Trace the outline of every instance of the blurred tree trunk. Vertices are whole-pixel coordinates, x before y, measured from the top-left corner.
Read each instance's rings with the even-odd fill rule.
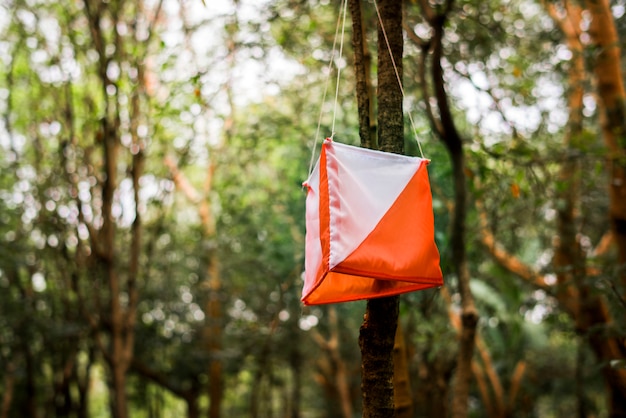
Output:
[[[36,368],[35,359],[30,347],[25,344],[22,348],[25,360],[25,389],[26,400],[21,407],[23,416],[30,418],[39,418],[37,397],[36,376]]]
[[[371,59],[365,35],[364,23],[359,0],[348,0],[348,4],[351,13],[353,34],[352,41],[354,52],[354,62],[356,81],[356,88],[357,104],[359,119],[359,132],[361,147],[372,149],[377,149],[376,128],[374,114],[374,106],[372,98],[372,90],[370,76]]]
[[[78,403],[76,411],[76,418],[88,418],[89,414],[88,408],[89,404],[89,394],[91,379],[91,369],[94,363],[95,351],[92,340],[88,340],[88,347],[86,351],[86,360],[84,368],[79,375],[77,366],[74,370],[74,380],[75,380],[78,393]]]
[[[595,293],[590,282],[586,278],[585,255],[577,239],[576,204],[579,198],[578,186],[581,176],[579,162],[571,157],[562,166],[560,179],[566,186],[560,198],[565,204],[558,206],[557,226],[559,233],[559,241],[555,253],[554,261],[560,288],[571,289],[568,295],[561,292],[560,299],[572,300],[571,296],[577,296],[577,303],[571,306],[578,330],[586,335],[596,356],[601,363],[607,383],[611,417],[626,417],[626,370],[610,367],[611,360],[626,358],[626,346],[617,339],[606,335],[598,326],[605,328],[611,324],[612,319],[605,301]],[[615,277],[626,286],[626,95],[621,72],[619,39],[608,0],[586,1],[584,5],[592,18],[588,32],[597,51],[593,67],[595,74],[603,136],[608,150],[609,194],[609,216],[612,232],[618,247],[618,266]],[[565,2],[566,19],[557,20],[565,36],[567,44],[573,54],[573,61],[569,74],[570,87],[568,133],[564,143],[568,149],[575,150],[582,128],[582,104],[584,72],[583,46],[579,36],[582,13],[581,7]],[[577,284],[575,290],[566,284],[573,282]],[[547,5],[549,12],[553,5]],[[556,13],[552,11],[551,15],[555,17]]]
[[[448,101],[442,67],[444,26],[453,4],[453,0],[447,0],[441,8],[435,9],[425,0],[420,1],[423,14],[431,27],[432,35],[428,41],[421,40],[412,30],[408,33],[422,49],[420,68],[420,83],[424,92],[427,111],[433,130],[446,147],[452,161],[454,188],[454,206],[452,218],[452,228],[450,240],[455,273],[461,298],[461,328],[459,336],[459,347],[455,377],[452,388],[452,402],[451,413],[454,418],[465,418],[468,413],[469,390],[472,373],[471,367],[475,344],[476,327],[478,320],[478,315],[469,285],[470,279],[466,248],[466,239],[467,189],[465,169],[465,157],[462,140],[454,122]],[[434,89],[433,94],[438,112],[433,111],[430,105],[430,98],[426,73],[426,59],[430,54],[430,80]]]
[[[3,387],[2,403],[0,405],[0,418],[8,418],[11,407],[13,401],[13,397],[15,386],[15,375],[16,369],[14,361],[10,361],[7,366],[4,372]]]
[[[613,234],[617,243],[619,267],[616,272],[626,290],[626,94],[620,60],[621,54],[620,43],[609,0],[588,0],[584,3],[591,17],[591,21],[588,31],[596,51],[593,69],[596,77],[596,85],[601,113],[604,140],[608,151],[609,191],[609,215]],[[626,295],[625,289],[621,295]]]
[[[454,358],[451,350],[441,350],[436,347],[440,344],[440,336],[435,333],[428,333],[425,340],[421,338],[418,347],[412,334],[419,325],[414,314],[415,311],[421,311],[422,317],[431,317],[430,307],[432,306],[432,300],[423,300],[409,315],[406,327],[405,343],[408,359],[418,358],[409,363],[409,372],[412,384],[412,395],[414,407],[413,418],[448,417],[449,405],[449,390],[452,373],[454,369]],[[443,296],[449,294],[444,286],[440,291]],[[419,333],[422,337],[425,333]]]
[[[354,410],[350,390],[348,367],[345,360],[341,357],[340,337],[340,332],[337,311],[333,305],[328,308],[329,337],[326,340],[319,332],[315,330],[310,331],[313,338],[327,356],[319,359],[318,364],[320,372],[316,380],[325,388],[327,393],[331,394],[333,399],[338,399],[343,418],[351,418]]]
[[[579,36],[582,17],[582,7],[567,1],[564,5],[567,17],[561,19],[553,3],[546,3],[546,8],[553,19],[559,26],[565,37],[566,45],[572,53],[568,75],[568,100],[569,116],[564,142],[566,157],[560,168],[558,176],[557,198],[560,204],[555,205],[557,209],[557,222],[558,239],[555,245],[553,263],[557,276],[559,299],[573,302],[582,298],[584,294],[588,294],[588,289],[582,292],[580,290],[587,288],[586,279],[586,256],[577,237],[579,232],[578,207],[580,200],[581,164],[576,152],[583,132],[583,101],[585,76],[584,47]],[[579,378],[582,368],[580,361],[576,364],[578,409],[579,418],[586,417],[583,383]],[[572,310],[575,312],[588,305],[585,301]],[[576,352],[581,353],[580,343]]]
[[[142,221],[139,209],[139,185],[144,165],[144,144],[137,134],[139,121],[142,116],[139,101],[145,93],[143,57],[134,57],[135,61],[129,63],[137,69],[137,86],[130,97],[128,113],[131,142],[127,172],[132,185],[132,200],[134,204],[134,219],[130,227],[130,246],[120,252],[116,238],[118,226],[113,212],[119,183],[120,165],[120,151],[127,150],[121,146],[122,120],[122,108],[116,87],[115,94],[110,94],[114,86],[107,73],[110,63],[120,64],[125,58],[125,46],[116,27],[124,13],[124,2],[105,3],[92,0],[84,0],[84,9],[92,36],[93,46],[98,56],[97,70],[104,107],[95,144],[102,149],[102,171],[99,175],[102,181],[98,184],[102,201],[100,210],[102,221],[100,228],[93,224],[87,224],[89,231],[96,271],[108,288],[107,300],[95,315],[86,301],[82,300],[83,310],[95,331],[108,330],[106,342],[96,333],[96,340],[109,366],[113,393],[111,395],[112,414],[114,418],[128,418],[128,404],[126,387],[128,371],[133,358],[136,316],[139,295],[137,286],[142,238]],[[121,270],[120,253],[128,254],[127,265]],[[103,297],[96,287],[93,299],[98,301]],[[159,11],[158,7],[154,19],[158,19]]]
[[[404,331],[400,321],[398,321],[398,325],[395,336],[393,361],[394,363],[394,396],[395,418],[412,418],[414,411],[410,377],[408,364],[407,353]]]
[[[111,119],[106,118],[102,119],[102,145],[104,152],[104,181],[102,193],[102,210],[103,224],[95,239],[97,246],[96,256],[109,288],[109,303],[107,315],[109,319],[109,341],[105,356],[110,366],[114,393],[112,397],[114,410],[113,414],[115,418],[126,418],[128,414],[126,379],[133,355],[135,332],[136,312],[138,301],[137,279],[139,274],[139,261],[142,231],[141,218],[139,211],[139,183],[143,170],[143,152],[138,140],[136,131],[138,114],[136,108],[131,111],[132,143],[137,146],[137,151],[132,157],[130,172],[133,189],[133,201],[135,205],[134,221],[131,226],[131,237],[128,269],[124,277],[120,274],[116,251],[116,222],[112,213],[117,186],[118,156],[120,146],[119,129],[119,108],[114,104],[109,105],[115,109],[106,109],[113,114]],[[132,103],[139,99],[136,96],[130,99]],[[106,84],[106,78],[103,78],[103,89]]]
[[[207,272],[207,281],[203,284],[208,294],[205,306],[205,322],[203,330],[203,343],[208,356],[208,366],[209,384],[208,388],[209,400],[209,406],[207,414],[208,418],[218,418],[221,413],[221,404],[223,391],[221,350],[222,308],[220,299],[221,285],[221,279],[217,249],[214,243],[216,236],[216,228],[215,219],[212,210],[210,196],[212,188],[215,166],[213,162],[209,161],[203,190],[200,194],[184,176],[177,166],[175,161],[168,157],[164,162],[169,169],[175,184],[185,195],[190,202],[196,205],[203,231],[203,239],[212,245],[209,249]],[[192,401],[188,400],[188,415],[196,414],[197,404],[197,398]]]
[[[223,324],[221,294],[222,282],[218,254],[216,245],[212,245],[209,256],[208,277],[209,298],[206,307],[206,324],[204,332],[209,358],[209,405],[208,418],[220,418],[224,391],[223,374],[223,366],[221,358],[222,344],[222,330]],[[239,0],[233,0],[235,10],[226,26],[228,38],[225,40],[228,53],[226,58],[229,67],[228,78],[224,87],[227,98],[229,113],[224,121],[223,133],[225,143],[229,143],[234,135],[236,108],[233,95],[234,70],[236,66],[237,42],[237,37],[239,30],[239,21],[238,14]],[[210,194],[212,187],[212,178],[217,160],[213,159],[209,164],[209,171],[205,183],[204,198],[200,209],[205,231],[205,238],[209,241],[215,241],[217,236],[214,217],[211,212],[210,199]]]
[[[209,356],[209,400],[210,398],[208,418],[219,418],[221,414],[221,406],[223,390],[222,362],[220,356],[221,349],[222,309],[220,300],[221,280],[216,249],[214,248],[210,250],[208,273],[209,281],[209,297],[206,308],[206,321],[205,334],[207,349]],[[206,239],[215,239],[215,232],[206,235]]]
[[[109,294],[110,342],[106,355],[111,371],[112,387],[113,393],[111,397],[114,418],[127,418],[126,373],[127,369],[123,309],[120,299],[121,285],[119,276],[116,270],[115,259],[115,226],[112,211],[115,190],[117,186],[117,163],[119,142],[117,136],[117,127],[113,126],[104,118],[102,132],[102,143],[104,151],[105,182],[103,188],[103,201],[102,206],[103,226],[98,238],[98,244],[102,250],[98,260],[104,272],[105,280],[109,287]],[[102,82],[106,85],[106,79]]]
[[[620,268],[606,270],[606,276],[613,275],[623,286],[626,275],[624,267],[625,253],[626,186],[624,158],[626,147],[626,95],[621,75],[619,41],[609,3],[605,0],[585,1],[581,4],[565,1],[559,10],[553,2],[543,2],[546,9],[564,34],[566,43],[572,54],[568,77],[569,89],[568,100],[569,112],[568,129],[564,141],[566,159],[561,168],[558,181],[561,185],[557,205],[557,220],[558,240],[555,246],[553,262],[557,277],[557,285],[555,293],[559,303],[575,322],[577,330],[588,342],[602,368],[607,386],[609,417],[626,417],[626,370],[612,367],[610,361],[626,358],[626,347],[623,340],[611,330],[614,322],[605,299],[598,293],[590,277],[598,272],[586,266],[585,258],[586,254],[579,241],[578,228],[579,183],[583,175],[576,157],[582,134],[582,113],[583,83],[585,79],[584,48],[581,38],[584,7],[592,19],[588,31],[596,50],[593,70],[595,74],[604,141],[608,149],[609,184],[609,216],[611,223],[611,234],[617,243]],[[486,225],[485,214],[478,204],[481,211],[482,226],[481,230],[483,242],[500,264],[526,280],[549,292],[550,288],[541,274],[525,264],[498,244]],[[585,416],[584,401],[579,399],[579,413]],[[606,248],[604,237],[599,246]],[[600,256],[599,251],[594,251],[596,256]]]
[[[590,12],[591,20],[588,32],[597,51],[593,67],[595,76],[604,141],[608,151],[609,199],[609,216],[613,236],[617,244],[618,256],[618,265],[615,269],[615,279],[621,286],[621,298],[626,297],[626,92],[622,75],[620,42],[610,4],[608,0],[585,1],[586,9]],[[598,296],[589,295],[590,289],[583,294],[588,297],[582,301],[586,310],[580,324],[589,330],[589,339],[596,355],[603,364],[603,371],[608,385],[610,409],[610,417],[626,417],[626,369],[612,366],[610,361],[626,359],[626,342],[617,338],[610,338],[591,328],[598,323],[605,324],[612,322],[608,309]]]
[[[399,301],[398,296],[368,300],[363,322],[360,329],[359,342],[362,358],[361,368],[362,374],[363,418],[388,418],[394,416],[393,359],[393,348],[398,319]],[[382,22],[378,28],[378,115],[379,143],[382,151],[402,154],[404,145],[403,127],[402,94],[394,66],[394,60],[401,80],[402,72],[403,39],[402,32],[402,3],[391,0],[381,0],[378,5]],[[388,48],[383,29],[389,42]],[[362,107],[364,101],[358,101]],[[357,20],[353,14],[353,21]]]
[[[289,359],[289,364],[293,378],[293,384],[290,396],[291,413],[288,418],[300,418],[300,403],[302,388],[302,365],[303,357],[300,350],[301,342],[297,328],[293,327],[290,331],[292,333],[293,343],[290,348]]]
[[[421,383],[416,389],[414,396],[416,408],[416,416],[422,418],[439,417],[447,417],[449,409],[450,382],[454,364],[450,361],[442,356],[437,356],[432,361],[428,361],[422,356],[423,361],[418,364],[418,369],[419,379]]]
[[[486,417],[493,418],[497,418],[514,417],[517,410],[516,404],[521,384],[526,372],[526,362],[520,359],[516,364],[511,375],[508,394],[505,394],[505,389],[490,354],[489,349],[482,338],[480,334],[476,334],[475,345],[478,355],[478,359],[473,360],[471,365],[472,373],[476,381],[478,390],[481,396],[486,413]],[[441,293],[447,305],[451,324],[457,332],[461,332],[461,317],[459,313],[453,310],[451,306],[452,302],[449,292],[444,288]]]
[[[209,357],[208,364],[209,386],[209,406],[207,414],[208,418],[216,418],[220,416],[223,390],[222,373],[222,362],[220,356],[221,349],[222,309],[220,298],[221,284],[221,279],[216,247],[214,243],[216,236],[216,222],[212,210],[210,195],[212,190],[215,166],[213,162],[209,161],[203,189],[201,194],[196,190],[179,169],[175,161],[168,157],[164,162],[169,169],[174,182],[192,204],[196,204],[203,232],[203,239],[210,244],[207,271],[207,281],[203,284],[208,294],[205,309],[205,320],[203,335],[204,346]],[[187,400],[189,416],[197,413],[197,399]]]
[[[199,418],[200,416],[200,410],[197,397],[192,397],[194,398],[186,399],[187,411],[187,418]]]
[[[191,385],[187,385],[186,382],[181,383],[178,379],[167,374],[158,372],[150,366],[144,363],[137,358],[133,358],[133,362],[131,366],[133,371],[142,377],[169,391],[184,400],[187,406],[187,418],[200,418],[200,412],[199,401],[201,388],[200,384],[197,380],[193,380]]]
[[[270,405],[272,400],[263,399],[263,390],[267,388],[268,392],[271,391],[272,381],[272,365],[271,361],[272,349],[272,340],[278,327],[279,318],[276,315],[269,324],[269,332],[262,345],[256,359],[257,367],[253,375],[253,381],[257,383],[251,388],[250,403],[249,409],[251,418],[258,418],[260,414],[262,401],[264,400]],[[264,385],[263,379],[267,377],[268,385]]]

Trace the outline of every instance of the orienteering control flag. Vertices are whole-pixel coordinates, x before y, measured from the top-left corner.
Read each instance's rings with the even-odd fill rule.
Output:
[[[434,223],[431,192],[428,177],[426,159],[376,151],[342,144],[325,139],[320,157],[310,177],[304,184],[307,188],[306,211],[305,278],[302,296],[303,304],[310,305],[343,302],[394,295],[443,285],[443,279],[439,264],[439,253],[434,240]]]

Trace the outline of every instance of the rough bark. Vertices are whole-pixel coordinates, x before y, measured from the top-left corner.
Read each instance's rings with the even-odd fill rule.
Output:
[[[402,22],[402,13],[401,2],[385,0],[378,3],[382,26],[378,24],[378,82],[377,91],[378,113],[378,134],[379,146],[382,151],[403,154],[404,150],[402,94],[400,83],[403,75],[402,65],[403,47]]]
[[[359,120],[359,132],[361,147],[372,149],[377,148],[375,132],[369,128],[372,126],[370,117],[372,108],[371,97],[370,79],[369,74],[370,60],[363,25],[363,19],[359,0],[349,0],[348,3],[350,9],[352,20],[352,41],[354,52],[354,62],[356,81],[356,88],[357,104]]]
[[[393,349],[399,309],[399,298],[394,296],[368,300],[363,322],[360,329],[359,342],[362,358],[362,376],[361,387],[363,399],[363,418],[385,418],[392,417],[394,413],[393,364]],[[378,4],[381,21],[378,28],[378,88],[377,92],[379,141],[381,150],[402,154],[404,149],[403,126],[402,95],[399,83],[402,78],[402,58],[403,50],[402,23],[402,3],[392,0],[382,0]],[[399,76],[394,68],[394,62]]]
[[[394,413],[393,362],[393,348],[399,310],[398,296],[368,300],[364,321],[360,328],[359,343],[362,357],[361,364],[361,387],[363,399],[363,418],[385,418],[392,417]]]

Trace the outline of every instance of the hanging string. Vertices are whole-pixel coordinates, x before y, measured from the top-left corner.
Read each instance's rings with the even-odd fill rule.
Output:
[[[327,94],[328,88],[330,83],[332,66],[335,61],[336,46],[338,38],[340,23],[342,18],[342,14],[340,13],[337,18],[336,29],[332,48],[331,57],[327,69],[327,75],[321,103],[316,132],[312,147],[308,175],[309,177],[312,172],[315,158],[315,154],[317,143],[319,142],[320,136],[321,123],[323,115],[323,109]],[[346,18],[347,0],[345,0],[342,4],[343,9],[343,23],[341,27],[341,34],[340,43],[339,58],[342,58],[343,42]],[[336,110],[338,99],[338,92],[340,69],[338,64],[337,84],[335,96],[331,134],[331,139],[334,135],[335,119]]]
[[[405,98],[405,93],[403,87],[402,81],[400,77],[398,69],[394,59],[392,51],[390,45],[383,23],[376,0],[373,1],[379,22],[386,44],[391,60],[399,86],[403,99]],[[410,122],[418,147],[421,157],[424,158],[424,156],[419,138],[417,134],[417,130],[410,112],[407,112]]]
[[[331,133],[331,139],[334,135],[335,131],[335,124],[339,92],[339,88],[341,71],[343,46],[346,19],[347,11],[347,0],[344,0],[342,7],[343,9],[343,20],[341,32],[340,43],[339,55],[337,63],[337,77],[335,97]]]
[[[334,62],[337,66],[337,77],[330,138],[333,138],[335,133],[335,126],[338,102],[341,71],[341,62],[343,51],[343,45],[347,12],[347,0],[342,1],[342,9],[338,17],[331,56],[327,69],[327,76],[322,98],[315,137],[312,147],[308,175],[309,177],[313,170],[317,144],[320,138],[320,132],[323,113],[323,109],[326,98],[331,76],[331,70]],[[374,5],[378,19],[385,41],[403,99],[405,98],[405,93],[399,73],[382,20],[376,0],[373,0]],[[420,141],[417,134],[417,130],[411,112],[407,112],[411,126],[421,157],[425,159]],[[339,38],[339,50],[338,59],[335,61],[335,55],[337,40]],[[341,28],[341,36],[339,37],[339,26],[340,20],[342,21]]]

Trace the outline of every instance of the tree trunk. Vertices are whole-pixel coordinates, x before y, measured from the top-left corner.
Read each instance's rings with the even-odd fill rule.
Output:
[[[221,296],[222,281],[217,248],[213,248],[210,255],[208,276],[209,280],[209,299],[206,306],[206,322],[205,337],[207,341],[207,347],[209,358],[209,403],[208,418],[220,418],[224,391],[223,374],[223,366],[221,357],[222,345],[222,307]],[[224,123],[223,133],[225,142],[228,143],[234,134],[236,109],[233,92],[234,77],[238,45],[237,38],[239,27],[238,11],[239,5],[239,0],[233,0],[235,9],[228,24],[230,28],[227,32],[228,37],[226,43],[228,53],[226,57],[229,69],[229,75],[224,88],[226,93],[229,111]],[[212,187],[212,179],[215,168],[216,160],[212,160],[205,183],[204,198],[200,209],[205,231],[205,239],[214,240],[216,236],[216,221],[211,211],[211,206],[209,200]]]
[[[139,210],[139,182],[143,169],[143,153],[144,145],[138,139],[137,128],[141,110],[139,105],[140,95],[144,93],[143,87],[135,89],[131,97],[129,132],[132,138],[133,146],[137,151],[133,153],[130,171],[135,207],[135,218],[131,227],[131,242],[129,250],[128,269],[123,275],[119,270],[118,253],[116,246],[117,225],[112,210],[115,200],[115,193],[118,185],[120,140],[122,130],[121,109],[117,94],[112,96],[106,92],[110,82],[107,72],[108,63],[119,61],[122,51],[118,44],[112,57],[106,54],[107,46],[120,41],[118,38],[108,39],[106,25],[101,25],[107,11],[115,28],[120,16],[121,6],[107,8],[106,4],[88,0],[84,0],[84,8],[92,36],[94,48],[98,55],[98,74],[104,108],[100,129],[96,141],[102,150],[103,158],[101,192],[102,200],[101,209],[102,227],[98,230],[92,225],[88,225],[93,252],[103,282],[108,285],[108,305],[95,315],[88,310],[87,303],[83,300],[83,310],[95,332],[100,332],[105,327],[109,333],[107,344],[96,333],[96,340],[109,366],[112,389],[111,400],[112,414],[114,418],[127,418],[128,412],[126,385],[126,375],[131,363],[134,349],[134,338],[138,292],[136,284],[138,276],[142,226]],[[139,70],[139,87],[144,85],[141,64],[136,63]],[[99,301],[102,297],[98,289],[94,287],[94,300]],[[123,296],[128,298],[127,304],[122,303]],[[102,323],[103,318],[109,319],[107,324]]]
[[[102,212],[103,224],[98,239],[98,243],[101,250],[100,261],[105,280],[109,288],[109,309],[107,313],[110,319],[110,342],[108,351],[105,355],[110,367],[112,387],[113,393],[111,397],[111,402],[113,409],[112,414],[114,418],[127,418],[126,380],[125,375],[127,369],[124,359],[124,317],[120,299],[121,287],[120,278],[116,271],[115,260],[116,254],[115,249],[115,222],[112,215],[112,208],[114,201],[114,193],[117,186],[117,157],[119,144],[116,129],[103,119],[103,141],[105,176],[102,194]]]
[[[363,418],[388,418],[394,416],[393,363],[393,349],[399,309],[399,296],[394,296],[368,300],[363,323],[360,329],[359,342],[362,358],[362,374]],[[378,5],[382,23],[378,28],[378,119],[380,150],[402,154],[404,149],[402,95],[399,82],[402,78],[402,61],[403,47],[402,24],[402,2],[391,0],[381,0]],[[398,72],[397,77],[394,62]]]
[[[209,263],[209,298],[206,309],[207,313],[206,319],[207,323],[206,327],[207,351],[209,355],[209,418],[219,418],[221,414],[221,407],[223,388],[222,365],[222,361],[220,357],[221,345],[222,318],[220,297],[221,281],[216,249],[212,249]],[[213,239],[213,233],[207,236]]]
[[[87,361],[83,373],[79,374],[76,368],[74,371],[78,394],[78,403],[76,417],[79,418],[88,418],[89,393],[91,378],[91,370],[94,360],[95,350],[90,342],[87,351]]]
[[[455,184],[455,203],[451,243],[455,270],[459,284],[459,291],[461,295],[461,328],[456,372],[452,392],[452,417],[457,418],[467,417],[468,411],[469,387],[472,373],[471,366],[475,343],[475,338],[478,316],[470,289],[469,284],[470,279],[466,256],[465,241],[466,193],[464,154],[461,150],[458,154],[451,154]]]
[[[626,287],[626,92],[624,86],[621,62],[620,42],[610,4],[608,0],[587,0],[585,5],[592,18],[588,32],[597,51],[595,56],[594,69],[603,125],[603,137],[608,150],[609,194],[609,214],[612,230],[618,246],[618,260],[621,267],[617,274],[621,279],[621,284]]]
[[[193,397],[186,398],[187,412],[187,418],[200,418],[200,409],[198,404],[198,400],[197,396],[191,396]]]
[[[302,388],[302,365],[303,357],[300,350],[300,343],[301,343],[298,332],[298,328],[292,327],[291,332],[293,333],[292,338],[293,343],[290,350],[289,362],[292,376],[293,376],[293,386],[290,394],[291,402],[291,413],[288,418],[300,418],[300,403]]]
[[[404,331],[399,320],[395,338],[393,362],[394,360],[394,396],[395,418],[412,418],[414,410],[413,403],[410,377],[407,358],[407,349],[404,336]]]
[[[451,113],[445,86],[441,61],[443,56],[443,41],[445,23],[452,6],[452,1],[447,1],[443,12],[436,14],[427,1],[422,1],[422,7],[433,30],[431,41],[432,54],[431,75],[440,120],[435,120],[433,112],[428,112],[436,133],[445,145],[452,161],[454,189],[454,209],[452,219],[451,244],[454,269],[458,282],[458,288],[461,298],[461,327],[456,371],[452,389],[452,403],[451,410],[453,418],[465,418],[468,414],[469,387],[472,374],[471,366],[475,343],[476,327],[478,320],[478,315],[470,288],[470,277],[466,249],[466,238],[467,188],[465,170],[465,158],[462,140],[457,130]]]
[[[313,331],[312,336],[326,355],[320,358],[318,362],[320,373],[320,380],[327,389],[325,390],[331,395],[332,399],[338,399],[343,418],[351,418],[353,415],[353,405],[350,390],[349,368],[341,355],[340,338],[340,332],[337,311],[333,305],[328,308],[329,335],[327,339],[322,336],[319,332]]]
[[[377,149],[376,130],[371,128],[372,124],[371,120],[372,110],[371,90],[369,69],[370,65],[369,51],[368,51],[364,34],[363,21],[359,0],[348,0],[352,21],[354,60],[356,83],[357,104],[359,119],[359,132],[361,147],[372,149]]]
[[[261,401],[263,396],[262,393],[262,389],[266,386],[263,381],[264,377],[268,374],[267,385],[271,387],[271,357],[272,338],[277,326],[277,317],[271,322],[269,334],[263,343],[263,344],[257,357],[257,368],[253,376],[253,381],[257,383],[251,388],[250,403],[250,418],[258,418],[259,416]]]
[[[332,305],[328,311],[331,336],[326,344],[326,349],[330,357],[334,374],[334,378],[340,400],[342,413],[345,418],[351,418],[353,414],[353,409],[352,400],[350,396],[350,389],[348,372],[345,361],[341,356],[339,338],[340,333],[336,308]]]
[[[127,406],[126,383],[126,371],[118,364],[112,364],[112,369],[113,377],[112,375],[113,397],[112,401],[113,409],[113,418],[127,418]]]
[[[39,418],[37,397],[36,376],[36,366],[34,357],[29,346],[23,345],[23,350],[25,361],[25,388],[24,392],[25,397],[25,401],[22,406],[22,413],[24,417],[33,418]]]
[[[388,418],[394,416],[393,359],[393,351],[395,332],[397,325],[399,309],[398,296],[368,300],[363,324],[360,329],[359,342],[362,358],[361,364],[362,380],[361,385],[363,400],[363,418]]]
[[[4,374],[3,388],[4,390],[2,397],[2,402],[0,406],[0,418],[8,418],[11,407],[13,401],[13,397],[15,385],[15,377],[16,367],[14,361],[9,361]]]
[[[558,284],[557,297],[575,319],[580,316],[581,310],[588,303],[582,303],[582,294],[580,290],[586,287],[585,253],[580,246],[577,237],[579,227],[577,206],[580,198],[579,191],[582,174],[579,160],[569,155],[575,155],[576,148],[583,130],[583,102],[585,73],[584,60],[584,48],[579,36],[580,25],[582,18],[582,7],[568,2],[564,5],[568,17],[561,19],[553,3],[545,4],[548,12],[559,26],[565,37],[566,44],[573,55],[568,73],[568,99],[569,115],[564,144],[566,158],[559,171],[557,193],[557,200],[562,203],[557,205],[557,223],[558,239],[555,246],[553,262]],[[586,416],[584,401],[584,387],[581,378],[583,372],[580,355],[581,351],[580,342],[577,346],[578,360],[576,366],[576,394],[578,401],[578,416],[582,418]]]
[[[519,392],[521,387],[521,383],[526,372],[527,365],[525,361],[519,360],[511,376],[511,381],[509,386],[508,405],[507,403],[506,417],[512,417],[516,416],[515,412],[516,412],[520,409],[516,405]]]
[[[379,10],[382,23],[378,25],[378,85],[377,89],[379,146],[382,151],[400,154],[404,154],[403,101],[402,90],[400,84],[403,74],[402,60],[403,54],[402,11],[401,2],[390,0],[379,1]]]
[[[207,373],[209,377],[208,389],[209,405],[207,413],[208,418],[218,418],[221,413],[221,406],[223,390],[222,361],[220,357],[222,346],[222,326],[221,277],[217,248],[211,248],[206,272],[207,280],[202,284],[207,292],[207,299],[204,306],[205,320],[202,332],[202,341],[204,349],[209,357],[208,362]],[[213,184],[213,177],[215,169],[214,161],[210,161],[205,180],[204,189],[201,194],[196,190],[180,171],[175,162],[167,157],[164,162],[169,169],[173,180],[176,185],[192,203],[198,205],[198,213],[202,227],[204,240],[211,242],[215,240],[216,234],[216,221],[212,211],[210,196]]]
[[[619,40],[610,5],[608,0],[585,1],[586,7],[592,18],[589,28],[589,33],[593,43],[597,50],[594,65],[604,138],[608,153],[609,195],[609,215],[611,226],[618,248],[618,266],[615,279],[620,280],[622,286],[626,290],[626,92],[624,85],[620,59],[621,55]],[[626,370],[611,367],[608,363],[613,360],[626,358],[626,347],[623,342],[605,337],[596,331],[588,337],[599,360],[604,364],[602,368],[609,388],[610,417],[626,417]],[[583,323],[595,324],[597,320],[603,320],[608,324],[611,320],[603,303],[594,296],[589,302],[583,300],[586,318],[582,318]]]

